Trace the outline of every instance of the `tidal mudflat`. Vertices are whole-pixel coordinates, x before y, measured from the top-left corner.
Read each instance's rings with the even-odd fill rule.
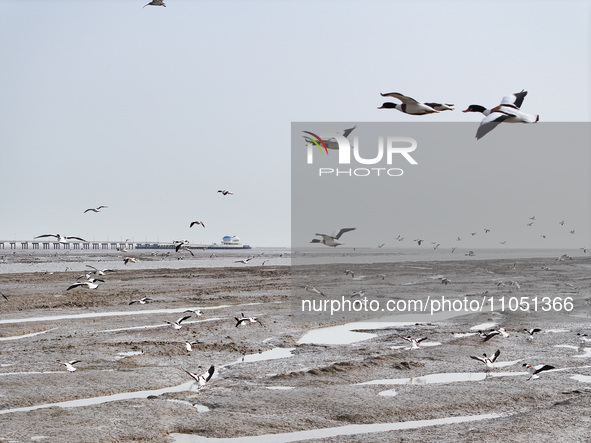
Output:
[[[175,268],[166,257],[151,257],[149,267],[118,266],[97,289],[66,289],[88,264],[116,259],[98,254],[74,259],[39,252],[30,272],[2,272],[0,308],[0,441],[95,442],[136,441],[167,442],[277,441],[371,442],[480,441],[590,441],[591,435],[591,343],[576,333],[591,335],[591,257],[581,255],[564,262],[552,257],[504,258],[393,262],[325,264],[304,269],[312,284],[331,296],[341,296],[338,281],[347,277],[343,271],[354,266],[360,289],[381,301],[443,296],[453,299],[493,297],[519,300],[523,297],[572,298],[573,310],[513,309],[460,313],[443,317],[392,317],[344,321],[325,318],[320,321],[293,313],[292,269],[283,261],[268,256],[264,266],[257,260],[238,266],[228,257],[223,266],[200,266],[203,256]],[[201,390],[181,368],[201,373],[212,365],[217,368],[213,377]],[[539,379],[529,381],[523,363],[553,365],[555,369],[541,373]],[[493,353],[502,350],[492,370],[469,356]],[[509,337],[496,336],[484,343],[477,330],[504,327]],[[186,319],[178,331],[166,324],[186,315],[187,309],[200,309],[204,314]],[[16,254],[7,258],[7,264],[29,264],[32,255]],[[258,317],[262,322],[235,327],[239,315]],[[412,349],[402,337],[428,337],[418,349]],[[54,361],[79,360],[73,373]],[[530,341],[522,329],[541,328]],[[153,299],[143,305],[128,303],[143,297]],[[184,341],[196,342],[188,352]],[[442,285],[440,275],[451,280]]]

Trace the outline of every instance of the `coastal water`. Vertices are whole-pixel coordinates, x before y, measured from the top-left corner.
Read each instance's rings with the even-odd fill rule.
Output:
[[[27,249],[3,250],[0,256],[0,274],[39,272],[53,273],[58,272],[74,271],[82,273],[90,270],[89,264],[100,269],[125,270],[211,268],[220,268],[249,266],[263,266],[269,268],[275,266],[339,264],[395,263],[408,262],[408,266],[413,266],[413,262],[499,259],[548,258],[548,266],[558,262],[558,258],[564,254],[574,258],[587,255],[580,250],[548,249],[473,249],[474,256],[465,255],[469,252],[459,249],[454,252],[442,249],[435,250],[426,247],[404,248],[331,248],[319,246],[296,250],[285,248],[258,248],[239,250],[194,250],[194,257],[187,252],[177,253],[173,250],[151,249],[137,249],[122,253],[112,250],[37,250]],[[124,264],[123,257],[137,258],[135,263]],[[247,258],[251,258],[246,264],[239,262]]]

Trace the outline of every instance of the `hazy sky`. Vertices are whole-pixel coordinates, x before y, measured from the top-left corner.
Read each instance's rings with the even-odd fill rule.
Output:
[[[39,234],[58,233],[100,240],[169,241],[186,238],[193,242],[219,242],[223,235],[237,235],[253,246],[286,246],[290,245],[291,122],[408,122],[420,119],[394,110],[377,110],[383,101],[380,92],[401,92],[421,100],[454,103],[457,110],[423,118],[419,121],[478,122],[481,116],[459,112],[470,104],[497,105],[503,96],[524,89],[530,91],[521,109],[539,114],[542,122],[591,122],[590,59],[591,2],[585,1],[413,1],[343,1],[169,0],[166,7],[143,7],[147,0],[52,1],[0,0],[0,206],[0,240],[30,239]],[[539,190],[528,189],[525,200],[552,207]],[[85,208],[108,205],[102,212],[82,214]],[[191,220],[203,220],[207,227],[188,228]],[[430,205],[429,193],[422,189],[423,205]],[[223,197],[217,189],[229,189],[236,194]],[[580,214],[590,214],[588,199]],[[585,234],[589,242],[589,227],[579,226]],[[565,191],[560,200],[572,198]],[[460,202],[457,210],[468,211]]]

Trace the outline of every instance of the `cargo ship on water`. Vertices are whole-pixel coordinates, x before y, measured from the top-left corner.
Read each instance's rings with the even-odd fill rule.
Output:
[[[241,249],[249,249],[253,248],[249,245],[241,243],[240,237],[234,236],[229,236],[229,235],[222,238],[221,244],[215,243],[210,245],[194,244],[188,243],[182,246],[183,248],[194,249],[218,249],[230,250]],[[135,246],[136,249],[174,249],[177,245],[174,243],[137,243]]]

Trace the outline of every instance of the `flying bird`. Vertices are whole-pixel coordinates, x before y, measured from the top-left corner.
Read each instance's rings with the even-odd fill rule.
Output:
[[[189,309],[184,311],[183,312],[183,313],[187,313],[189,312],[193,314],[195,314],[196,317],[202,316],[203,314],[203,312],[201,310],[197,309]]]
[[[57,360],[54,362],[62,365],[66,367],[67,371],[72,372],[76,371],[76,369],[73,365],[82,361],[77,360],[73,360],[68,362],[64,362]]]
[[[535,123],[539,121],[539,115],[528,114],[519,110],[528,91],[522,91],[503,98],[501,104],[491,109],[487,109],[480,105],[470,105],[464,112],[480,112],[486,116],[481,122],[476,134],[476,138],[480,139],[492,130],[502,122],[511,123]]]
[[[205,229],[205,225],[204,222],[200,221],[194,221],[190,223],[190,228],[194,226],[195,225],[202,225]]]
[[[236,317],[234,318],[237,322],[235,326],[238,327],[244,324],[251,323],[259,323],[260,326],[264,326],[263,325],[257,317],[245,317],[243,313],[242,313],[240,318]]]
[[[97,268],[91,265],[87,265],[85,266],[93,269],[93,271],[89,271],[91,274],[104,275],[108,272],[114,272],[114,270],[110,269],[104,269],[100,270]]]
[[[142,7],[144,8],[149,5],[154,6],[161,6],[166,7],[166,6],[163,0],[152,0],[147,4]]]
[[[447,104],[428,102],[430,103],[421,103],[412,98],[396,92],[381,94],[382,97],[391,97],[399,99],[402,103],[402,104],[387,102],[377,109],[396,109],[404,113],[412,115],[425,115],[447,110],[453,110],[453,104]]]
[[[203,387],[211,378],[213,375],[215,371],[215,367],[212,365],[208,370],[208,371],[202,374],[198,374],[192,373],[181,367],[180,368],[189,375],[198,383],[199,387],[199,389]]]
[[[66,289],[67,291],[81,286],[87,286],[88,289],[94,289],[98,288],[99,284],[95,282],[104,282],[104,280],[96,279],[92,278],[88,280],[83,282],[78,282],[71,285]]]
[[[86,213],[90,211],[93,212],[97,213],[101,211],[100,210],[104,208],[108,208],[108,206],[100,205],[102,206],[100,206],[96,208],[90,208],[85,210],[84,213]]]
[[[34,238],[34,239],[48,237],[54,237],[57,239],[58,243],[64,244],[69,242],[67,240],[73,239],[85,242],[87,242],[88,241],[84,239],[79,237],[73,236],[62,236],[59,234],[44,234],[46,235],[42,235],[35,237]]]
[[[504,328],[500,328],[497,330],[492,330],[487,333],[486,333],[479,331],[480,332],[480,336],[484,339],[481,341],[485,342],[489,340],[495,336],[500,335],[504,337],[508,337],[508,333],[506,332]]]
[[[144,297],[142,298],[137,300],[133,300],[128,304],[130,305],[138,303],[141,304],[145,304],[152,300],[152,299],[148,297]]]
[[[189,252],[192,256],[196,256],[195,255],[192,250],[189,247],[185,246],[181,246],[183,247],[178,247],[177,252],[185,251]]]
[[[234,263],[238,263],[247,264],[251,259],[252,261],[252,257],[250,257],[240,260],[234,261]]]
[[[500,350],[497,350],[491,357],[487,357],[486,352],[485,354],[484,352],[482,357],[474,356],[470,356],[470,358],[480,361],[486,365],[488,369],[493,369],[494,367],[494,363],[500,354]]]
[[[305,289],[308,292],[324,296],[326,295],[321,291],[312,286],[305,286],[304,290]]]
[[[528,340],[533,340],[534,336],[535,333],[543,331],[541,329],[537,328],[525,329],[524,327],[524,331],[528,334]]]
[[[176,241],[172,242],[176,245],[175,247],[175,251],[178,252],[179,252],[179,249],[185,245],[190,243],[189,242],[188,240],[179,240],[181,241]]]
[[[233,195],[233,192],[226,190],[219,190],[216,192],[221,193],[225,196],[226,195]]]
[[[427,340],[427,337],[419,338],[421,339],[416,339],[410,336],[404,337],[400,337],[412,344],[410,349],[419,349],[420,346],[419,345],[422,341]]]
[[[176,322],[164,321],[164,322],[170,325],[173,329],[178,330],[182,328],[182,327],[181,323],[191,317],[191,315],[187,315],[189,316],[184,316],[175,321]]]
[[[331,235],[316,233],[315,236],[321,236],[323,240],[319,239],[314,239],[309,243],[321,243],[327,246],[334,247],[344,244],[338,241],[343,234],[350,231],[357,229],[355,228],[343,228],[335,235]]]
[[[527,381],[539,378],[541,376],[537,375],[537,374],[543,371],[554,369],[555,369],[555,367],[550,365],[539,365],[533,366],[529,364],[524,363],[522,366],[526,368],[526,369],[530,375],[530,376],[527,380]]]
[[[328,152],[328,149],[335,150],[339,150],[339,144],[337,140],[333,137],[328,138],[326,139],[322,139],[314,133],[307,131],[302,131],[313,136],[318,140],[319,140],[320,144],[315,140],[309,137],[304,136],[307,144],[315,144],[322,152],[322,148],[325,148],[326,152]],[[343,137],[347,138],[356,127],[356,124],[354,127],[343,130]],[[319,145],[322,144],[322,147]]]

